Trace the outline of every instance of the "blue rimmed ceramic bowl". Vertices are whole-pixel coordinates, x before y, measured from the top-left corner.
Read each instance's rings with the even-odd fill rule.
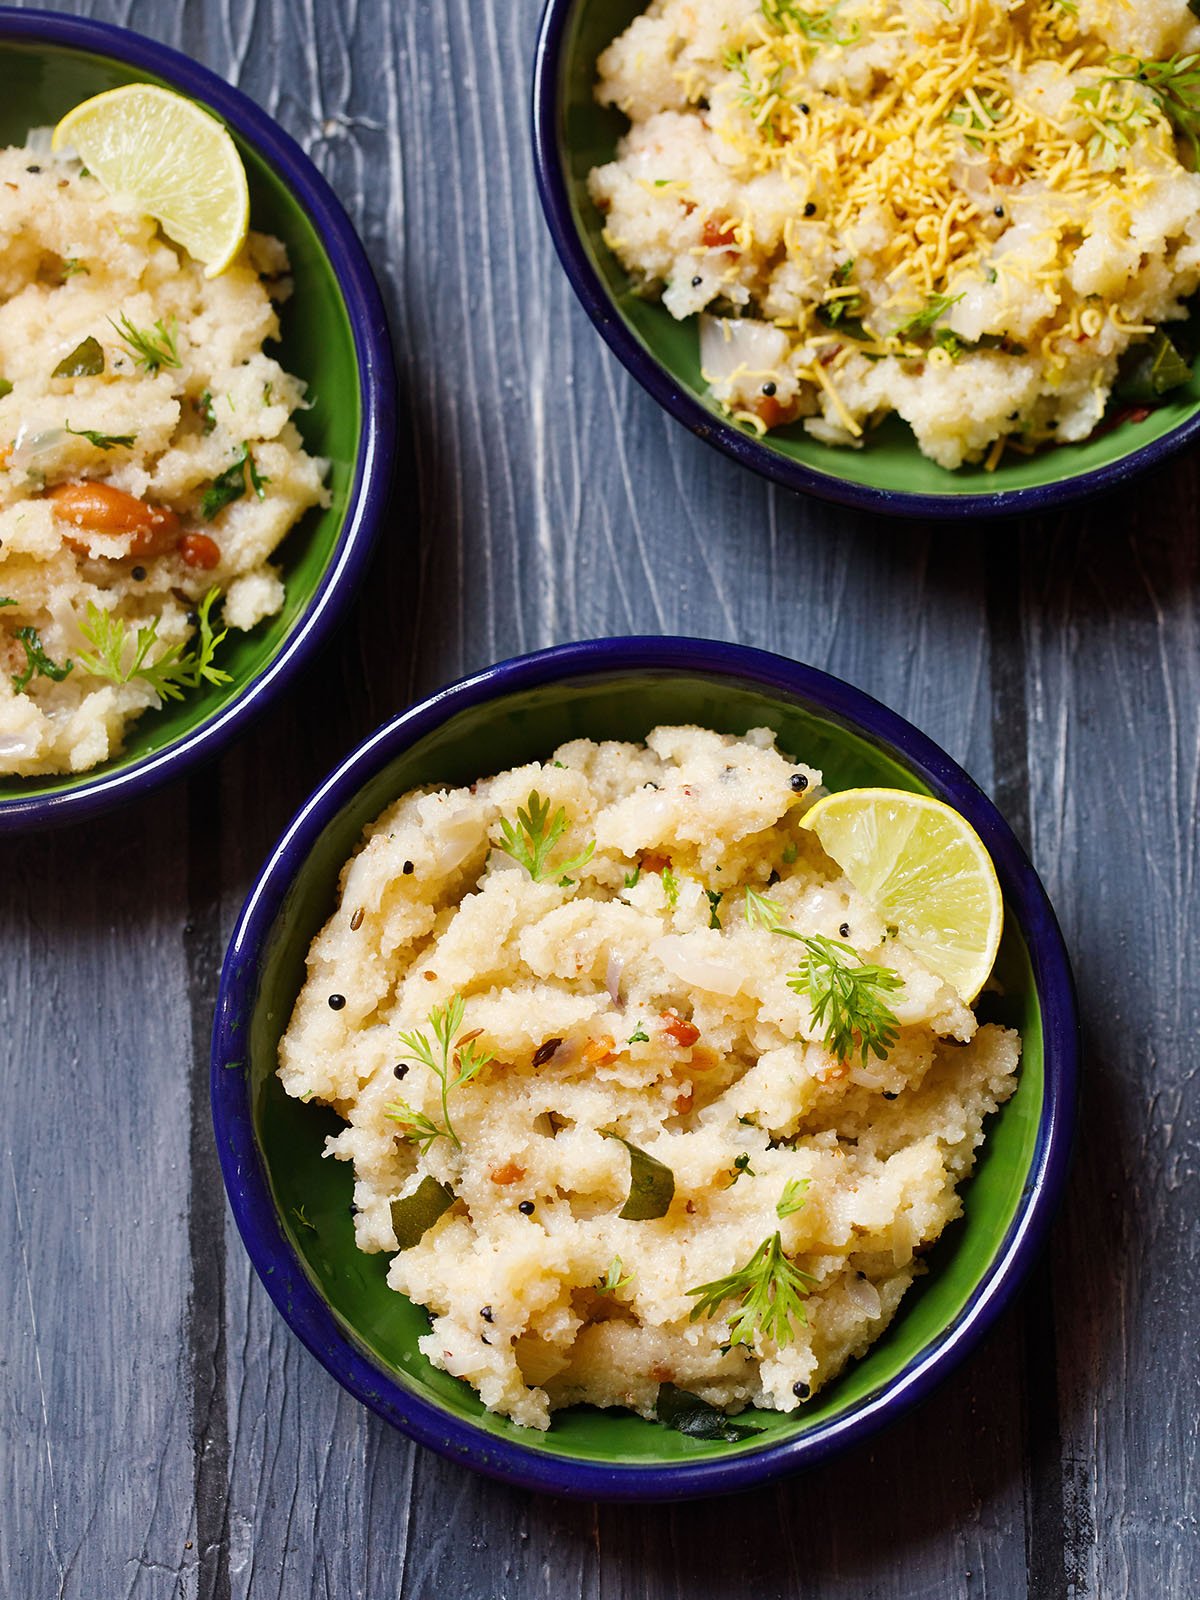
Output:
[[[810,667],[752,649],[700,640],[627,637],[567,645],[499,664],[441,691],[386,724],[345,760],[297,814],[267,861],[244,907],[224,963],[214,1032],[211,1088],[217,1147],[233,1213],[262,1282],[291,1327],[340,1383],[390,1423],[448,1457],[527,1488],[585,1497],[671,1499],[742,1489],[821,1460],[870,1434],[921,1398],[974,1348],[1009,1302],[1043,1242],[1064,1182],[1075,1107],[1077,1024],[1069,964],[1051,907],[1030,864],[992,804],[957,765],[909,724],[859,691]],[[861,1360],[796,1413],[749,1413],[764,1432],[737,1445],[695,1440],[625,1412],[576,1407],[557,1413],[548,1433],[525,1430],[486,1412],[469,1386],[433,1368],[417,1350],[428,1316],[386,1286],[387,1257],[357,1252],[351,1223],[352,1175],[345,1164],[321,1159],[325,1138],[341,1126],[334,1113],[288,1099],[275,1076],[278,1043],[304,978],[307,947],[334,907],[339,873],[366,826],[398,795],[418,784],[457,785],[548,754],[575,737],[639,739],[664,720],[690,722],[732,733],[769,725],[785,751],[822,768],[830,788],[880,784],[933,794],[957,807],[975,827],[992,855],[1006,901],[1006,930],[996,970],[1004,999],[990,1001],[993,1015],[1022,1030],[1023,1056],[1018,1091],[992,1121],[976,1170],[963,1192],[964,1216],[944,1234],[891,1327]]]
[[[250,184],[252,228],[283,238],[289,253],[295,292],[280,310],[281,338],[274,351],[287,369],[307,381],[312,406],[295,417],[309,452],[330,458],[331,507],[309,514],[288,536],[276,557],[287,589],[283,610],[248,634],[229,635],[218,663],[233,675],[232,685],[206,687],[141,718],[131,729],[122,755],[87,773],[46,778],[0,777],[0,832],[83,819],[137,797],[214,754],[292,681],[341,618],[363,574],[384,511],[391,479],[396,378],[384,308],[364,250],[333,191],[298,145],[246,95],[174,50],[116,26],[44,12],[0,9],[0,144],[23,143],[28,128],[53,124],[71,107],[94,94],[135,80],[159,83],[195,99],[226,123],[240,151]]]
[[[798,423],[762,437],[727,418],[710,398],[700,372],[696,319],[678,323],[660,304],[639,294],[601,238],[603,220],[586,194],[589,170],[612,159],[629,122],[619,113],[595,103],[596,61],[601,52],[646,6],[646,0],[546,0],[537,42],[533,82],[532,125],[535,166],[543,208],[559,257],[587,313],[618,358],[663,407],[700,437],[773,482],[832,502],[887,514],[929,518],[986,517],[1036,511],[1099,493],[1164,460],[1200,435],[1200,364],[1188,385],[1171,393],[1151,411],[1125,412],[1116,403],[1107,422],[1085,442],[1048,448],[1026,457],[1008,453],[994,472],[979,465],[948,472],[921,454],[908,428],[896,416],[888,419],[860,450],[831,447],[811,438]],[[1193,343],[1200,333],[1195,317],[1187,333]]]

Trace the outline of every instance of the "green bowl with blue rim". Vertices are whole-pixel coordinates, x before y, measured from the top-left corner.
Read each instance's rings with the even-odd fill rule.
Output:
[[[288,827],[250,893],[224,961],[214,1033],[211,1088],[216,1141],[230,1203],[252,1261],[285,1320],[339,1381],[390,1423],[454,1460],[526,1487],[584,1497],[679,1498],[744,1488],[818,1462],[868,1435],[922,1397],[971,1350],[1007,1305],[1042,1244],[1065,1177],[1075,1105],[1076,1015],[1068,961],[1051,908],[1032,868],[991,802],[945,754],[895,714],[839,680],[774,655],[704,640],[627,638],[568,645],[499,664],[434,695],[378,730],[325,781]],[[367,825],[396,797],[416,785],[459,785],[550,753],[574,737],[639,739],[661,722],[689,722],[731,733],[768,725],[785,752],[821,768],[829,788],[881,785],[937,795],[966,815],[990,851],[1005,898],[1006,928],[996,970],[1002,994],[979,1002],[980,1013],[1018,1028],[1024,1041],[1019,1088],[991,1121],[975,1172],[963,1188],[964,1216],[946,1230],[885,1336],[810,1402],[792,1413],[750,1412],[739,1419],[763,1430],[738,1444],[694,1439],[628,1412],[580,1406],[556,1412],[549,1432],[530,1431],[485,1411],[471,1387],[431,1366],[417,1348],[428,1314],[386,1286],[387,1256],[361,1254],[353,1244],[351,1169],[322,1155],[325,1139],[342,1125],[332,1112],[288,1099],[275,1074],[278,1044],[303,981],[308,946],[335,906],[339,873]]]
[[[130,728],[122,754],[87,773],[45,777],[0,776],[0,831],[26,829],[85,818],[134,799],[213,755],[290,683],[336,626],[364,573],[390,490],[396,381],[385,311],[371,269],[354,229],[331,189],[298,145],[248,97],[184,55],[118,26],[50,13],[6,9],[0,17],[0,78],[6,86],[0,110],[0,144],[24,144],[29,128],[53,125],[72,107],[96,93],[135,81],[160,84],[191,97],[226,123],[248,171],[252,228],[279,236],[288,248],[295,291],[280,310],[281,338],[270,352],[307,383],[311,408],[295,416],[308,451],[330,459],[331,506],[312,512],[288,534],[276,557],[286,587],[283,610],[248,633],[228,635],[218,662],[233,678],[229,685],[207,686],[144,716]]]
[[[948,472],[922,454],[907,426],[894,415],[873,431],[862,450],[829,446],[811,437],[799,423],[773,430],[764,437],[727,417],[709,395],[700,370],[697,320],[676,321],[662,305],[639,291],[601,238],[603,219],[587,195],[588,172],[614,159],[618,141],[630,126],[622,113],[595,103],[596,59],[645,7],[645,0],[546,0],[536,45],[532,103],[534,161],[543,209],[561,262],[588,315],[619,359],[662,406],[698,436],[773,482],[837,503],[887,514],[940,519],[1033,512],[1110,490],[1183,448],[1200,434],[1200,364],[1187,382],[1144,409],[1113,401],[1107,421],[1084,442],[1048,447],[1025,457],[1008,451],[993,472],[980,463]],[[1170,326],[1183,348],[1200,349],[1200,314]]]

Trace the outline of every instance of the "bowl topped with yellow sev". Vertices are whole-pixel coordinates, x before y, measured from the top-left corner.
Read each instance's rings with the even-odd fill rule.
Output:
[[[1193,406],[1188,300],[1200,289],[1200,24],[1183,0],[840,0],[655,0],[645,9],[580,0],[548,8],[537,88],[546,93],[557,68],[560,172],[541,141],[543,195],[554,227],[573,209],[577,238],[554,231],[578,287],[589,257],[636,342],[649,347],[748,448],[767,435],[776,475],[792,482],[779,457],[873,488],[975,496],[1060,483],[1162,440]],[[590,47],[593,112],[573,101]],[[694,371],[687,369],[681,335],[691,340]],[[911,464],[896,475],[897,444]]]

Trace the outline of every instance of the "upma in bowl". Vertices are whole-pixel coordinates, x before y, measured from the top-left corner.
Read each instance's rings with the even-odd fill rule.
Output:
[[[808,667],[740,647],[686,639],[615,639],[565,646],[501,664],[434,695],[379,730],[316,791],[272,852],[239,920],[224,964],[213,1044],[212,1093],[218,1150],[234,1216],[262,1281],[285,1319],[338,1380],[385,1419],[449,1457],[524,1486],[589,1497],[674,1498],[748,1486],[815,1461],[870,1431],[920,1397],[973,1346],[1011,1296],[1042,1236],[1062,1183],[1073,1115],[1075,1056],[1073,1000],[1061,941],[1037,880],[993,808],[953,763],[908,725],[859,693]],[[487,1129],[477,1122],[469,1097],[488,1083],[487,1043],[472,1017],[483,995],[458,993],[464,1009],[456,1021],[455,995],[420,973],[441,970],[425,960],[409,976],[416,991],[399,1026],[411,1038],[384,1062],[373,1059],[388,1030],[356,1027],[343,1038],[350,1051],[333,1050],[324,1088],[315,1075],[309,1100],[288,1094],[279,1075],[280,1045],[310,974],[307,961],[313,942],[333,917],[328,943],[318,943],[312,985],[300,1013],[320,1039],[327,1022],[358,1016],[353,988],[382,994],[379,1019],[393,1005],[386,958],[376,966],[355,939],[369,927],[371,945],[390,919],[398,950],[414,926],[405,920],[414,903],[425,905],[419,915],[448,923],[455,913],[428,894],[391,891],[386,905],[351,892],[338,916],[343,869],[376,819],[413,791],[467,790],[483,774],[517,770],[537,761],[548,782],[578,785],[581,775],[554,767],[554,751],[588,744],[642,744],[656,726],[699,726],[742,742],[748,729],[769,728],[777,749],[801,760],[785,767],[791,776],[820,772],[828,789],[842,791],[876,784],[946,801],[972,825],[994,863],[1007,913],[993,983],[976,1003],[977,1043],[960,1046],[921,1023],[914,1031],[943,1062],[974,1058],[984,1080],[980,1051],[986,1039],[1020,1037],[1022,1054],[1010,1095],[1012,1052],[1007,1045],[996,1061],[999,1110],[989,1117],[970,1178],[959,1189],[963,1214],[947,1224],[881,1335],[805,1401],[794,1391],[781,1395],[790,1411],[749,1405],[732,1417],[688,1388],[689,1375],[677,1368],[681,1382],[641,1375],[630,1392],[634,1407],[658,1383],[656,1421],[625,1405],[568,1404],[551,1410],[549,1428],[518,1424],[486,1406],[470,1382],[446,1369],[463,1358],[490,1358],[477,1333],[487,1329],[486,1308],[497,1318],[523,1314],[519,1298],[498,1304],[458,1283],[469,1322],[434,1362],[429,1356],[430,1312],[388,1283],[391,1262],[410,1253],[392,1249],[397,1223],[415,1246],[422,1271],[436,1276],[438,1228],[461,1227],[464,1210],[447,1207],[432,1171],[413,1188],[418,1169],[399,1179],[397,1162],[411,1162],[414,1141],[398,1157],[396,1135],[422,1117],[446,1127],[439,1089],[423,1056],[440,1063],[438,1027],[448,1027],[464,1065],[482,1067],[474,1082],[447,1092],[448,1119],[465,1147],[476,1146],[481,1199],[519,1249],[551,1250],[554,1271],[566,1263],[566,1250],[555,1244],[539,1215],[544,1204],[570,1239],[584,1199],[550,1192],[559,1138],[583,1150],[597,1218],[577,1220],[592,1227],[591,1256],[570,1263],[570,1272],[591,1275],[578,1303],[610,1302],[636,1342],[643,1338],[619,1303],[633,1292],[631,1265],[620,1255],[620,1233],[652,1253],[654,1238],[675,1230],[675,1194],[663,1216],[618,1216],[637,1189],[641,1210],[662,1206],[666,1180],[647,1165],[652,1132],[634,1120],[633,1104],[664,1105],[667,1119],[705,1113],[704,1052],[700,1018],[687,1014],[684,992],[697,993],[694,977],[664,977],[681,1001],[673,1007],[644,1005],[641,1027],[632,1017],[623,1032],[616,1025],[655,968],[655,957],[633,959],[630,972],[588,967],[587,933],[560,941],[568,975],[561,1004],[589,1021],[544,1035],[543,1019],[532,1015],[511,1062],[513,1081],[543,1095],[560,1092],[586,1113],[577,1133],[540,1114],[523,1136],[547,1165],[526,1164],[519,1152],[498,1149],[483,1167]],[[818,1194],[807,1218],[808,1195],[819,1187],[791,1164],[815,1159],[783,1141],[769,1157],[765,1186],[756,1155],[764,1133],[725,1117],[727,1106],[717,1106],[718,1126],[702,1137],[678,1123],[660,1134],[695,1152],[673,1177],[684,1222],[688,1200],[714,1207],[731,1274],[751,1267],[750,1250],[769,1246],[754,1266],[783,1272],[771,1242],[778,1231],[782,1255],[794,1250],[801,1271],[815,1268],[802,1251],[803,1229],[825,1227]],[[639,868],[623,857],[619,886],[611,859],[604,869],[612,889],[594,908],[599,916],[631,921],[647,932],[657,923],[654,945],[673,961],[678,937],[685,955],[694,939],[728,940],[730,951],[759,941],[746,917],[746,895],[717,907],[727,931],[712,930],[709,869],[682,857],[670,870],[641,851]],[[592,891],[583,889],[590,860],[574,872],[568,866],[595,842],[595,855],[608,855],[597,833],[574,827],[570,815],[544,864],[582,886],[570,893],[557,882],[526,884],[521,870],[500,848],[483,905],[503,892],[524,899],[521,889],[562,901],[559,917],[577,917],[576,899],[590,917]],[[382,1100],[377,1152],[384,1160],[369,1176],[378,1196],[356,1189],[353,1161],[329,1157],[329,1140],[362,1138],[363,1161],[369,1165],[374,1128],[349,1126],[344,1115],[357,1091],[359,1061],[364,1085],[383,1064],[374,1088]],[[677,1266],[663,1293],[685,1299],[704,1348],[708,1333],[740,1309],[740,1300],[717,1296],[718,1281],[698,1274],[683,1279]],[[804,948],[797,940],[766,932],[759,923],[758,934],[787,966],[774,994],[804,1032],[804,1002],[786,984],[798,970]],[[936,1209],[954,1209],[952,1169],[964,1170],[973,1133],[964,1119],[961,1148],[927,1147],[931,1173],[941,1160],[946,1172],[928,1190]],[[388,843],[380,829],[374,855],[394,849],[399,880],[434,882],[435,858],[403,853],[419,829]],[[830,1258],[829,1288],[838,1277],[861,1332],[875,1321],[871,1287]],[[589,1078],[610,1087],[630,1121],[613,1126],[586,1108]],[[830,1137],[839,1091],[833,1076],[827,1086],[810,1085],[831,1113],[825,1140],[849,1146],[849,1123]],[[484,1246],[459,1233],[478,1269],[477,1290],[495,1285]],[[504,819],[518,829],[530,793],[517,783],[505,798]],[[558,1038],[578,1044],[585,1036],[604,1061],[583,1063],[583,1048],[555,1064]],[[877,1092],[858,1084],[846,1094],[865,1094],[884,1117],[892,1106],[886,1081]],[[452,851],[469,845],[476,822],[445,839],[447,871]],[[733,1015],[742,1001],[717,995],[706,1004],[719,1038],[718,1013],[727,1004]],[[444,1136],[429,1145],[429,1162],[459,1159]],[[337,957],[340,947],[351,964],[339,970],[337,988],[319,959]],[[788,828],[808,814],[789,783]],[[808,1332],[797,1317],[792,1357],[803,1359]],[[364,1241],[372,1234],[382,1247],[366,1254],[356,1238],[362,1200]],[[813,1064],[822,1058],[823,1046],[810,1038],[799,1057]],[[843,943],[840,920],[819,923],[833,944]],[[743,1378],[758,1383],[758,1364],[738,1355]],[[517,1039],[518,1016],[492,1013]],[[642,1263],[641,1294],[652,1296],[647,1255]],[[532,952],[536,934],[513,923],[514,931]],[[676,1085],[667,1104],[667,1074],[645,1065],[658,1059]],[[548,1403],[563,1369],[546,1371]],[[713,1388],[714,1401],[738,1405],[741,1398]],[[869,927],[848,923],[849,938],[869,937]],[[702,925],[667,931],[676,915]],[[719,1098],[728,1084],[719,1067],[712,1086]],[[449,1013],[433,1020],[435,989]],[[538,1402],[513,1385],[506,1392],[516,1401]],[[771,902],[781,885],[766,882],[760,893]],[[629,901],[623,880],[641,871]],[[776,1113],[764,1095],[760,1122]],[[694,1083],[692,1108],[687,1107],[685,1079]],[[975,1114],[969,1089],[962,1097],[969,1117]],[[885,990],[883,1000],[901,1002],[899,990]],[[587,976],[571,977],[577,955]],[[565,811],[572,792],[564,787],[559,803]],[[934,1089],[940,1069],[931,1069],[927,1087]],[[528,1265],[529,1286],[537,1275],[537,1260]],[[809,860],[798,844],[795,867]],[[385,1156],[382,1122],[392,1136]],[[458,864],[470,873],[469,848]],[[711,1345],[702,1360],[721,1360]],[[789,865],[779,848],[781,879]],[[803,912],[815,917],[819,896]],[[623,1008],[611,1003],[611,981]],[[602,1035],[598,1017],[611,1017]]]
[[[135,83],[167,86],[221,119],[246,169],[252,230],[281,241],[294,291],[277,306],[280,339],[265,352],[289,376],[282,402],[290,406],[302,387],[303,401],[290,415],[307,457],[329,463],[322,484],[330,499],[303,514],[270,561],[282,585],[282,605],[247,630],[239,627],[268,595],[256,580],[229,616],[214,597],[207,610],[211,639],[206,641],[201,615],[206,597],[219,585],[208,579],[198,602],[172,595],[163,610],[179,605],[189,636],[181,638],[185,691],[130,721],[114,711],[113,724],[124,727],[122,749],[85,771],[0,774],[0,829],[17,831],[88,817],[138,797],[218,752],[293,680],[343,614],[366,563],[390,490],[395,374],[384,310],[367,259],[337,198],[298,146],[246,96],[180,53],[116,26],[69,16],[9,10],[0,21],[0,63],[6,87],[0,114],[0,145],[23,146],[31,128],[51,127],[88,97]],[[241,478],[242,494],[208,523],[201,514],[186,529],[222,545],[219,523],[254,523],[245,555],[265,531],[256,516],[273,517],[252,427],[242,437],[234,422],[229,453],[209,462],[212,487],[227,495]],[[49,690],[69,689],[80,658],[43,637],[36,614],[15,625],[38,630],[29,642],[53,668],[73,667],[61,684],[34,671],[32,706]],[[68,434],[67,447],[95,478],[116,471],[122,450]],[[87,262],[87,250],[74,247],[44,260],[48,289],[87,283],[72,266]],[[108,363],[132,352],[110,323],[84,330],[58,361],[94,336]],[[6,622],[5,683],[31,666],[22,640]],[[71,407],[61,413],[72,428],[112,436],[125,430]],[[127,621],[120,675],[136,660],[135,638],[147,615]],[[145,308],[125,307],[134,333],[159,335]],[[151,581],[149,565],[131,559],[125,566],[133,584]],[[214,363],[233,347],[235,330],[215,336]],[[241,448],[247,442],[265,496],[261,502]],[[113,564],[108,558],[90,569],[107,584],[113,580]],[[181,497],[180,508],[191,519],[205,495]],[[266,281],[279,269],[278,256],[257,260]],[[71,381],[49,378],[47,388],[72,398]],[[208,664],[229,681],[196,671],[212,643]],[[123,331],[122,305],[112,304],[105,311]],[[275,429],[273,389],[263,434]],[[101,658],[101,650],[83,636],[81,652]],[[79,374],[79,397],[98,380]],[[134,565],[147,565],[147,580],[131,579]],[[178,379],[178,369],[165,367],[166,385]],[[42,152],[26,165],[43,165]]]
[[[343,873],[338,909],[311,946],[306,983],[280,1047],[280,1075],[289,1095],[333,1106],[347,1124],[327,1152],[354,1165],[357,1245],[392,1255],[388,1284],[434,1313],[420,1348],[434,1365],[473,1384],[489,1408],[537,1429],[564,1405],[625,1406],[650,1419],[684,1395],[721,1411],[798,1409],[884,1332],[931,1246],[961,1209],[957,1191],[984,1136],[983,1122],[1015,1089],[1020,1042],[1015,1030],[986,1025],[853,887],[800,822],[822,774],[781,754],[767,728],[725,735],[690,726],[659,726],[641,743],[570,740],[548,758],[460,788],[411,791],[373,822]]]

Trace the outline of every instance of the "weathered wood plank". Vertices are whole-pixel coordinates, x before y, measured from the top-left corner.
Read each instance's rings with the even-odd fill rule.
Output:
[[[1083,1115],[1068,1206],[1058,1229],[1053,1260],[1065,1468],[1063,1550],[1069,1593],[1106,1599],[1194,1593],[1200,1568],[1196,1479],[1200,1377],[1196,1325],[1198,1120],[1200,1095],[1194,1063],[1200,984],[1193,954],[1197,931],[1197,784],[1200,767],[1200,666],[1198,662],[1196,468],[1190,459],[1080,516],[1061,517],[1042,543],[1023,540],[1021,561],[1029,670],[1031,805],[1035,851],[1075,954],[1086,1045]]]
[[[167,1599],[188,1565],[193,1494],[188,1395],[179,1375],[190,1288],[188,1244],[189,1029],[181,945],[185,908],[186,817],[175,798],[164,797],[100,824],[30,840],[6,840],[0,852],[4,915],[0,918],[0,1071],[5,1111],[0,1170],[0,1231],[4,1252],[0,1303],[0,1568],[13,1595],[94,1597],[101,1575],[106,1594]]]

